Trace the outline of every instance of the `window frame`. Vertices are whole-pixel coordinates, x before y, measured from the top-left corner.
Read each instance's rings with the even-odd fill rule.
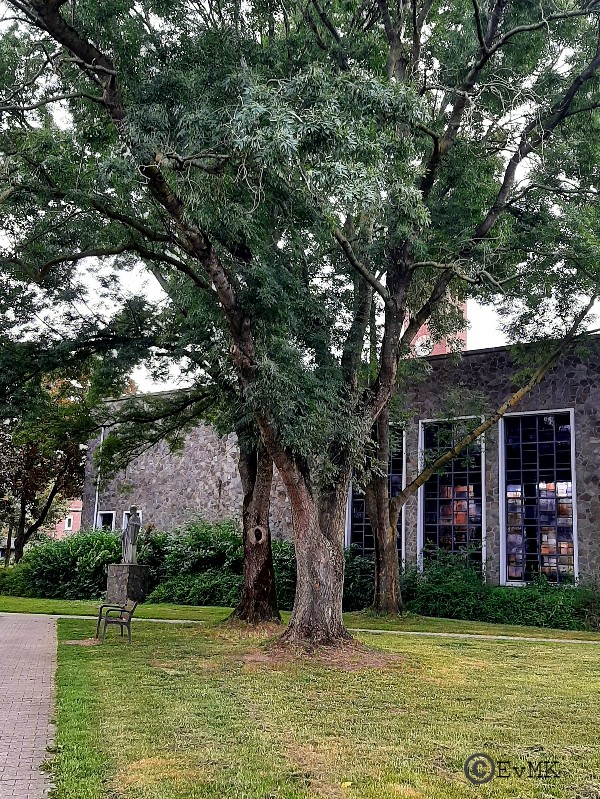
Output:
[[[351,520],[353,493],[354,489],[351,481],[348,493],[346,512],[346,517],[344,543],[346,548],[351,547],[352,518]],[[400,530],[401,536],[400,559],[400,568],[404,571],[406,564],[406,522],[405,505],[401,507]],[[401,487],[403,491],[406,487],[407,481],[407,432],[405,427],[402,431],[402,476]]]
[[[482,518],[481,523],[482,532],[481,555],[481,566],[483,579],[486,580],[487,548],[487,491],[486,468],[486,439],[485,432],[480,435],[481,449]],[[418,434],[418,474],[424,469],[425,455],[425,425],[435,423],[444,423],[474,419],[484,422],[486,417],[474,414],[461,416],[419,419]],[[423,552],[424,524],[424,499],[425,483],[417,491],[417,568],[422,573],[424,566]]]
[[[128,518],[126,519],[130,514],[130,510],[126,510],[123,512],[122,527],[122,531],[125,530],[128,522]],[[141,528],[142,524],[142,511],[138,506],[137,510],[137,514],[139,518]]]
[[[116,517],[116,511],[110,511],[106,510],[106,511],[99,510],[96,517],[96,526],[99,530],[104,528],[100,526],[100,517],[103,515],[112,515],[112,522],[111,531],[115,531]]]
[[[558,408],[506,413],[501,418],[498,425],[499,465],[499,506],[500,560],[499,579],[500,585],[511,587],[521,587],[529,584],[524,580],[507,580],[507,547],[506,488],[506,455],[505,432],[505,417],[540,416],[554,414],[564,414],[569,413],[571,430],[571,470],[573,525],[573,577],[576,585],[579,581],[578,524],[578,515],[577,511],[578,503],[576,472],[575,419],[575,408]]]
[[[64,518],[64,530],[67,531],[72,531],[73,529],[73,516],[70,514]]]

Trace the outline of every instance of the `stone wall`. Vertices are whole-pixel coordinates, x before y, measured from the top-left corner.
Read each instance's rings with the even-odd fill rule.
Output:
[[[170,530],[197,516],[210,521],[234,519],[241,523],[242,489],[237,467],[238,452],[235,436],[218,437],[212,428],[201,424],[187,435],[183,451],[171,453],[165,444],[156,445],[132,462],[126,470],[99,489],[97,511],[116,511],[115,528],[121,530],[124,513],[133,503],[141,509],[143,527],[150,523],[158,529]],[[273,538],[291,538],[291,514],[286,492],[277,476],[272,489],[271,520]],[[89,448],[83,502],[83,526],[92,526],[94,522],[94,509],[96,505],[96,487],[92,464],[93,452],[99,441],[95,440]]]
[[[565,356],[540,384],[514,408],[514,412],[574,409],[574,428],[576,463],[575,475],[577,530],[579,550],[579,571],[582,578],[591,577],[600,578],[600,497],[598,488],[600,476],[600,338],[593,338],[584,353]],[[431,374],[407,399],[407,404],[414,412],[407,430],[407,481],[413,479],[418,470],[418,420],[444,418],[451,414],[470,415],[477,394],[483,394],[487,411],[496,409],[518,386],[512,383],[521,367],[508,348],[466,352],[458,362],[452,355],[430,358]],[[486,434],[485,453],[487,573],[490,581],[498,583],[500,574],[499,461],[498,427],[494,427]],[[409,565],[417,561],[417,525],[418,503],[416,496],[406,505],[406,558]],[[462,398],[462,414],[457,406],[457,397]]]
[[[234,436],[219,438],[209,426],[200,426],[188,434],[182,453],[170,453],[164,445],[154,447],[131,464],[127,471],[99,491],[98,511],[116,511],[116,528],[121,529],[124,511],[133,503],[142,509],[143,525],[150,523],[161,529],[170,530],[199,515],[208,520],[241,519],[242,491],[237,469],[237,448]],[[574,430],[576,453],[577,524],[580,575],[600,578],[600,498],[598,489],[600,460],[600,338],[594,338],[585,355],[572,354],[564,358],[516,408],[515,412],[574,409]],[[493,410],[515,389],[514,378],[521,367],[507,348],[466,352],[459,360],[452,356],[430,357],[431,373],[404,399],[412,415],[406,434],[407,481],[413,480],[418,468],[418,420],[444,418],[450,415],[472,415],[476,396],[482,395],[486,411]],[[499,471],[499,449],[497,427],[486,433],[485,458],[487,575],[491,581],[498,582],[500,570]],[[274,538],[292,538],[290,502],[281,481],[275,479],[272,495],[272,531]],[[414,496],[405,507],[405,529],[406,565],[414,565],[417,560],[417,531],[418,501]],[[93,445],[88,454],[88,475],[83,500],[83,525],[92,526],[96,489],[91,466]]]

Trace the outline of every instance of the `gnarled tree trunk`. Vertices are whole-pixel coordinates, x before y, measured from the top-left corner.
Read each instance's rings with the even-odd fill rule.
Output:
[[[269,521],[270,503],[270,496],[273,474],[273,461],[262,444],[250,448],[241,442],[238,466],[243,488],[243,531],[244,553],[244,578],[242,596],[231,617],[246,621],[251,624],[266,622],[281,621],[277,603]]]
[[[375,579],[373,609],[379,613],[390,614],[398,614],[402,612],[402,600],[400,588],[397,537],[398,510],[392,508],[390,503],[388,474],[389,464],[389,410],[385,408],[376,421],[374,429],[377,451],[377,469],[365,491],[366,507],[373,531],[375,544]]]
[[[342,604],[345,562],[344,555],[344,534],[350,473],[349,469],[343,472],[334,486],[326,491],[317,491],[299,471],[290,479],[290,474],[282,475],[288,491],[293,515],[297,569],[297,582],[294,606],[288,627],[282,637],[282,642],[315,645],[335,645],[351,637],[343,625]]]

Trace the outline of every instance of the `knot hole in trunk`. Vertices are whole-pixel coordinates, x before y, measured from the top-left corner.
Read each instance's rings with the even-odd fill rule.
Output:
[[[259,526],[258,526],[254,528],[254,533],[255,539],[258,543],[259,542],[263,539],[264,531],[263,527]]]

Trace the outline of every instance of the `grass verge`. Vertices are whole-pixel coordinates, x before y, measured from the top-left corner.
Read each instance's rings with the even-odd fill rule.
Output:
[[[358,628],[405,632],[464,633],[487,635],[505,635],[510,636],[586,640],[600,640],[600,633],[594,632],[564,630],[526,626],[488,624],[484,622],[479,622],[425,617],[409,614],[400,618],[379,616],[368,611],[343,614],[348,628]],[[0,595],[0,612],[15,612],[60,615],[97,615],[100,601],[77,600],[37,599]],[[231,614],[231,608],[186,606],[167,604],[144,604],[137,607],[136,618],[143,619],[185,620],[218,623]],[[285,612],[281,614],[286,622],[290,614]]]
[[[93,622],[61,619],[57,681],[58,755],[54,762],[57,799],[297,799],[466,799],[474,797],[505,799],[599,799],[600,749],[597,737],[600,701],[597,685],[600,649],[559,643],[545,644],[364,635],[372,653],[362,661],[327,658],[298,660],[267,655],[262,638],[241,629],[209,625],[136,624],[131,648],[113,633],[104,646],[82,647],[64,643],[93,635]],[[465,778],[462,765],[469,755],[481,751],[525,769],[528,761],[556,760],[559,777],[548,780],[515,775],[475,789]]]

